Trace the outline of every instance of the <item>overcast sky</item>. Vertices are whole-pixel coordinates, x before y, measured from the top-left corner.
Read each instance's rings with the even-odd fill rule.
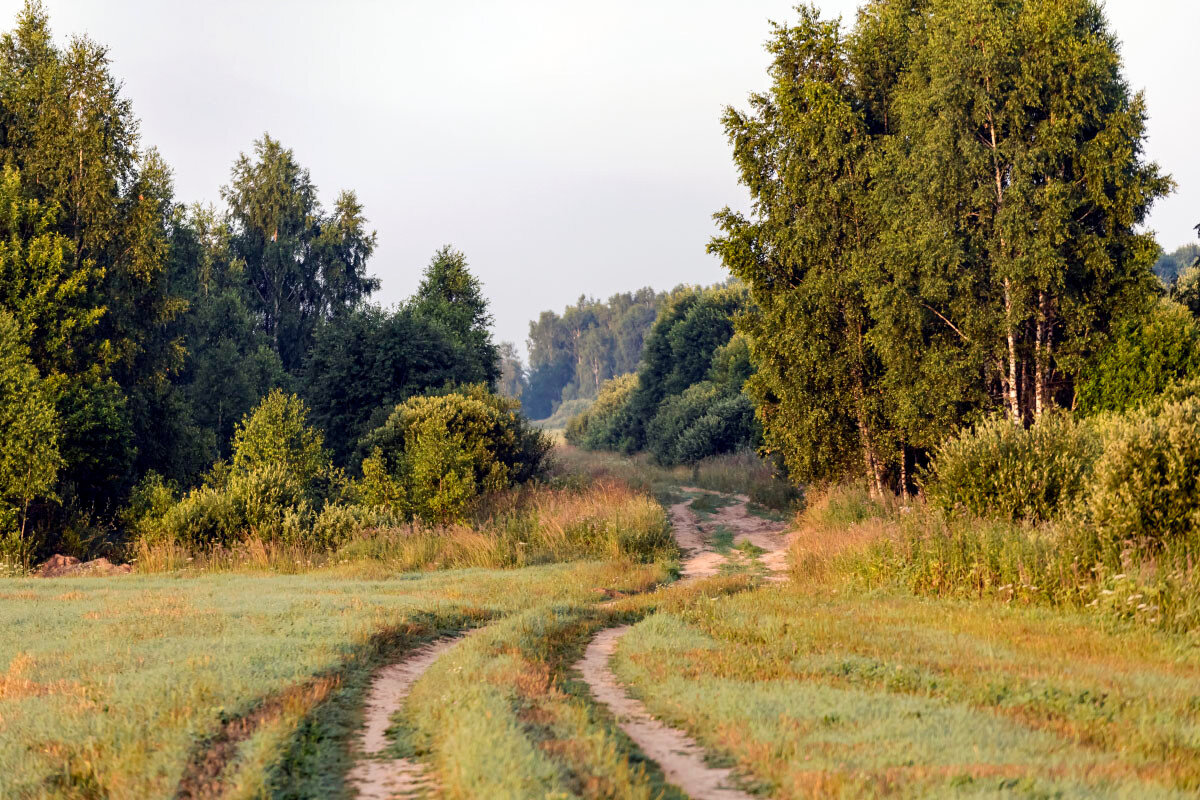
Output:
[[[551,0],[344,0],[340,2],[216,0],[187,3],[156,0],[45,0],[57,37],[83,32],[110,47],[114,69],[142,122],[144,144],[157,146],[174,169],[179,200],[217,202],[234,158],[265,131],[295,150],[328,204],[343,187],[356,190],[380,239],[371,269],[384,281],[377,299],[388,305],[410,295],[429,256],[445,242],[464,250],[492,302],[498,338],[524,344],[529,321],[545,308],[560,309],[583,294],[600,297],[650,284],[657,289],[722,280],[725,271],[704,249],[714,230],[710,214],[726,205],[745,206],[719,122],[722,107],[766,86],[768,20],[792,17],[789,0],[612,0],[601,4]],[[1157,206],[1149,223],[1167,250],[1196,238],[1191,227],[1200,221],[1200,98],[1196,93],[1195,37],[1200,28],[1200,4],[1193,0],[1108,0],[1108,14],[1122,42],[1129,82],[1147,92],[1150,114],[1148,154],[1176,178],[1180,189]],[[823,0],[823,11],[852,21],[856,0]],[[8,28],[22,3],[0,0]]]

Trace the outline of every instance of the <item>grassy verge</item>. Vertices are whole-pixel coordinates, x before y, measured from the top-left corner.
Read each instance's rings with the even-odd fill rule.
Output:
[[[1094,618],[1032,607],[920,598],[895,592],[862,593],[836,581],[758,590],[653,615],[633,628],[620,645],[614,667],[656,714],[688,730],[716,753],[731,759],[775,797],[976,796],[1141,797],[1182,796],[1200,786],[1200,744],[1192,733],[1200,719],[1200,658],[1176,638],[1146,630],[1106,631]]]
[[[646,562],[673,557],[675,550],[664,509],[646,494],[611,479],[570,486],[530,486],[503,493],[477,509],[476,519],[469,524],[432,527],[418,525],[363,531],[335,550],[265,541],[252,535],[233,546],[190,551],[170,541],[137,547],[135,563],[139,572],[198,572],[244,570],[295,573],[331,566],[365,575],[390,575],[398,571],[462,568],[507,568],[584,559],[632,559]]]
[[[350,579],[329,571],[293,576],[209,575],[187,578],[0,580],[0,797],[155,797],[172,795],[190,770],[202,780],[214,768],[236,797],[262,794],[268,785],[293,796],[335,795],[346,754],[340,732],[355,727],[361,679],[378,658],[438,634],[538,605],[572,603],[648,588],[664,576],[659,567],[622,562],[537,567],[511,571],[461,570],[376,581]],[[205,766],[209,752],[219,751],[220,764]],[[322,751],[324,760],[305,757],[306,748]]]

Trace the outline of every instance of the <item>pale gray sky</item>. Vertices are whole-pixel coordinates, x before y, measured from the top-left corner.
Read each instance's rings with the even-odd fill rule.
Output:
[[[714,231],[710,214],[725,205],[744,206],[719,121],[722,107],[765,87],[767,20],[791,17],[791,0],[612,0],[602,4],[548,0],[345,0],[341,2],[216,0],[186,3],[155,0],[46,0],[57,37],[84,32],[110,47],[114,68],[143,123],[144,142],[158,147],[174,170],[181,201],[217,201],[234,158],[266,130],[294,149],[329,203],[342,187],[356,190],[380,239],[372,269],[384,282],[377,299],[389,304],[410,295],[429,256],[445,242],[464,250],[491,298],[498,338],[524,343],[528,321],[545,308],[559,309],[582,294],[605,297],[617,291],[719,281],[725,271],[703,248]],[[1167,250],[1196,238],[1191,227],[1200,221],[1200,113],[1195,56],[1200,6],[1195,0],[1108,0],[1108,14],[1122,42],[1129,81],[1147,92],[1151,117],[1148,151],[1179,183],[1178,193],[1157,205],[1150,224]],[[852,19],[856,0],[823,0],[823,11]],[[0,0],[0,23],[9,28],[21,2]]]

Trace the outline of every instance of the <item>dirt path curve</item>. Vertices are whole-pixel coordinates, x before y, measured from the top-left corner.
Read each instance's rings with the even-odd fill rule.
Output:
[[[619,638],[629,630],[629,625],[607,629],[598,634],[589,645],[582,660],[577,665],[596,700],[606,706],[616,719],[618,724],[646,755],[658,763],[668,781],[681,789],[696,800],[753,800],[751,795],[729,786],[732,770],[711,767],[705,763],[702,748],[683,732],[662,723],[653,718],[641,702],[630,696],[617,680],[609,665]]]
[[[717,574],[728,557],[711,549],[706,543],[706,529],[714,531],[722,526],[732,532],[734,546],[747,541],[765,552],[758,559],[768,572],[767,581],[775,582],[784,580],[787,567],[788,523],[774,521],[758,517],[749,512],[750,499],[743,495],[732,495],[738,502],[719,509],[707,524],[700,523],[688,500],[670,507],[670,516],[677,543],[684,552],[683,575],[684,579],[705,577]],[[693,487],[681,487],[684,491],[696,494],[717,494]]]
[[[413,685],[436,660],[461,639],[460,635],[440,639],[415,650],[402,661],[383,668],[374,675],[364,708],[365,721],[359,739],[361,755],[346,778],[360,800],[389,800],[418,797],[433,788],[433,781],[422,764],[407,758],[386,759],[377,757],[389,744],[386,732],[391,724],[391,718],[401,707]]]
[[[731,786],[732,770],[712,767],[705,763],[703,748],[685,733],[656,720],[641,702],[630,695],[617,679],[610,666],[618,642],[631,626],[621,626],[602,630],[592,641],[576,666],[595,699],[612,713],[618,724],[646,755],[658,763],[668,781],[696,800],[753,800],[751,795]],[[748,513],[749,498],[736,495],[737,503],[720,509],[707,524],[701,523],[690,506],[690,500],[672,505],[669,510],[676,541],[684,554],[683,580],[693,580],[717,574],[730,557],[712,549],[707,542],[707,533],[723,526],[732,532],[734,545],[747,541],[765,551],[758,559],[768,572],[767,580],[782,580],[786,568],[787,524],[763,519]],[[682,487],[687,493],[704,494],[705,490]]]

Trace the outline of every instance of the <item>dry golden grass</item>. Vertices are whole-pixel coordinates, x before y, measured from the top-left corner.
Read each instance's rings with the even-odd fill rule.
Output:
[[[473,523],[428,526],[420,523],[365,531],[335,551],[308,546],[265,540],[252,534],[234,545],[191,550],[170,539],[151,544],[141,540],[134,548],[134,561],[139,573],[194,571],[239,571],[296,574],[319,568],[335,568],[344,572],[356,568],[372,573],[372,564],[394,571],[479,567],[504,568],[585,558],[648,561],[673,555],[673,545],[665,512],[650,496],[610,477],[574,489],[539,485],[523,487],[488,498],[476,511]]]

